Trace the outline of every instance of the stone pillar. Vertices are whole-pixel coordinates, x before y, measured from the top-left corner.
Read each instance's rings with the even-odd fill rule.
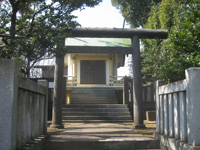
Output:
[[[137,128],[143,128],[146,126],[143,123],[143,113],[142,90],[142,83],[141,70],[141,66],[140,49],[140,45],[139,36],[135,35],[134,35],[132,39],[132,43],[133,53],[132,57],[133,69],[133,90],[134,108],[134,127]]]
[[[63,92],[66,92],[64,91],[63,90],[63,76],[64,62],[64,58],[63,56],[59,57],[57,55],[55,64],[54,81],[54,93],[53,100],[52,117],[52,123],[50,127],[55,128],[63,128],[62,119],[62,112],[63,96]]]
[[[0,149],[5,150],[12,150],[16,149],[16,142],[17,144],[16,137],[16,130],[17,119],[16,121],[17,115],[16,117],[17,112],[17,108],[18,90],[18,75],[19,67],[15,60],[0,59],[0,113]]]
[[[174,137],[177,139],[181,138],[180,137],[180,116],[179,109],[180,105],[179,104],[179,100],[178,93],[173,93],[173,105],[174,111],[173,109],[174,115],[175,117],[176,115],[176,119],[174,119]],[[162,120],[160,120],[163,125],[164,120],[160,119]],[[160,111],[163,116],[162,110],[160,110]],[[161,130],[161,134],[163,133],[161,129],[163,128],[159,129]]]
[[[66,85],[66,77],[63,77],[63,94],[62,92],[63,99],[62,97],[63,101],[64,106],[66,103],[66,92],[67,94]]]
[[[173,109],[174,111],[173,106],[173,95],[172,94],[168,94],[168,99],[169,113],[169,135],[170,137],[174,137],[174,112]]]
[[[161,100],[159,94],[159,87],[163,85],[164,85],[164,81],[157,80],[159,81],[156,81],[155,93],[156,95],[155,100],[156,98],[156,123],[157,121],[156,126],[156,137],[158,137],[161,132],[161,124],[163,123],[161,119],[162,117],[161,116],[162,112],[161,111],[161,106],[160,108],[161,104]]]
[[[164,123],[163,121],[164,125],[164,135],[168,135],[169,131],[169,111],[168,107],[169,109],[168,104],[168,97],[169,96],[165,95],[163,97],[163,101],[164,115],[163,113],[164,117]]]
[[[200,114],[200,108],[199,110],[200,102],[200,67],[192,67],[194,68],[190,68],[185,71],[186,73],[186,80],[188,85],[186,95],[187,96],[186,99],[187,121],[188,142],[194,146],[200,146],[200,135],[199,137],[200,130],[200,126],[199,128],[200,122],[199,116]]]
[[[48,91],[46,95],[45,104],[44,115],[45,113],[44,117],[45,115],[44,119],[44,123],[45,121],[43,128],[45,135],[47,132],[47,128],[48,114],[48,104],[49,90]],[[46,80],[38,80],[38,84],[39,84],[45,87],[49,88],[48,81]]]
[[[128,77],[125,76],[123,79],[123,105],[125,105],[129,103],[129,92],[128,94],[129,90],[128,81]]]
[[[131,116],[134,122],[134,120],[133,115],[134,117],[133,106],[133,87],[132,89],[133,85],[132,86],[133,83],[132,78],[129,78],[128,80],[129,92],[128,90],[129,94],[129,105],[128,103],[129,110],[131,114]]]

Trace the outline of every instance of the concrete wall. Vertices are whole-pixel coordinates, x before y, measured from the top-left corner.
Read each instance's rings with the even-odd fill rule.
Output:
[[[0,149],[5,150],[14,150],[23,146],[41,135],[46,133],[47,125],[47,115],[48,89],[45,87],[27,79],[20,77],[18,72],[19,68],[17,63],[13,60],[8,60],[0,59],[0,112],[1,110],[0,117]],[[47,86],[47,82],[41,80],[40,84]]]
[[[157,82],[156,97],[156,103],[157,123],[157,127],[156,131],[157,133],[157,137],[159,137],[161,141],[161,148],[164,149],[176,150],[179,149],[183,150],[194,149],[200,149],[200,137],[199,135],[200,131],[199,124],[200,126],[200,121],[199,117],[200,113],[200,73],[200,68],[190,68],[185,71],[186,75],[186,79],[181,81],[161,86],[159,86],[159,82]]]

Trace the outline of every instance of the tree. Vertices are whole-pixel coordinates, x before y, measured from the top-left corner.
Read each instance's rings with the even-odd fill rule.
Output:
[[[200,7],[200,3],[198,0],[194,0],[189,3],[186,1],[167,0],[163,0],[161,4],[152,7],[151,12],[146,25],[143,27],[147,28],[151,28],[155,29],[160,28],[166,28],[169,32],[169,36],[167,40],[143,40],[144,48],[142,55],[142,63],[143,67],[142,71],[144,76],[144,83],[149,83],[153,82],[158,79],[163,80],[167,82],[172,82],[186,78],[185,77],[185,69],[192,67],[200,67],[200,53],[199,49],[200,45],[200,12],[199,14]]]
[[[143,28],[154,29],[168,29],[169,33],[168,39],[164,40],[157,40],[159,39],[150,40],[148,39],[142,40],[143,48],[141,51],[142,62],[142,66],[143,84],[149,84],[158,80],[163,80],[167,82],[172,82],[186,78],[184,72],[186,68],[193,67],[200,67],[200,11],[200,4],[199,0],[165,0],[149,1],[141,0],[143,1],[131,0],[124,1],[122,0],[112,0],[113,4],[114,5],[121,9],[122,14],[129,23],[131,23],[132,27],[137,27],[142,26]]]
[[[131,24],[132,27],[139,27],[144,25],[147,21],[149,14],[150,11],[152,6],[157,4],[161,2],[163,0],[112,0],[112,2],[113,6],[117,7],[121,12],[126,21]]]
[[[66,36],[70,34],[68,29],[73,28],[80,24],[75,21],[76,17],[72,15],[73,10],[82,9],[87,6],[92,7],[98,4],[102,0],[38,0],[0,0],[0,41],[0,58],[5,58],[9,59],[13,58],[18,60],[24,65],[23,69],[27,75],[30,69],[37,61],[42,59],[44,56],[61,55],[67,52],[59,46],[59,50],[55,45],[59,45],[58,43],[63,40]]]

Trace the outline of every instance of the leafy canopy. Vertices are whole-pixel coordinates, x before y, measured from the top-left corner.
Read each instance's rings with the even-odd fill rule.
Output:
[[[63,55],[66,51],[59,45],[62,45],[65,37],[70,34],[68,29],[73,28],[79,25],[76,21],[76,16],[71,15],[73,11],[79,9],[83,9],[87,6],[92,7],[98,4],[102,0],[0,0],[0,58],[7,58],[9,59],[14,58],[22,62],[26,67],[26,71],[27,73],[33,64],[45,56],[59,55]]]
[[[160,0],[112,0],[112,2],[113,6],[114,6],[121,10],[121,12],[126,21],[131,24],[132,27],[137,27],[142,26],[147,22],[148,16],[152,6],[155,4],[157,4],[162,1]]]
[[[179,80],[185,79],[185,69],[192,67],[200,67],[200,6],[200,2],[197,0],[193,0],[192,2],[171,0],[163,0],[161,4],[156,6],[152,7],[150,15],[147,24],[143,27],[152,29],[165,28],[169,30],[169,36],[167,40],[143,40],[144,48],[142,55],[142,60],[143,67],[142,71],[144,76],[144,83],[150,83],[156,80],[163,80],[167,82],[173,82]]]
[[[137,27],[141,26],[145,28],[152,29],[168,29],[169,35],[167,40],[157,40],[159,39],[150,40],[148,39],[142,40],[143,48],[141,51],[142,66],[143,82],[145,84],[149,84],[157,80],[163,80],[167,82],[171,82],[183,79],[185,78],[185,69],[192,67],[200,67],[200,0],[129,0],[125,1],[121,0],[112,0],[113,4],[120,9],[127,22],[131,23],[132,27]]]

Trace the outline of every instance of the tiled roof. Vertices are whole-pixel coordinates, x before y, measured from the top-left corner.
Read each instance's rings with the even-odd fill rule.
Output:
[[[66,46],[98,46],[115,47],[131,47],[131,39],[125,38],[66,38],[65,43]]]

